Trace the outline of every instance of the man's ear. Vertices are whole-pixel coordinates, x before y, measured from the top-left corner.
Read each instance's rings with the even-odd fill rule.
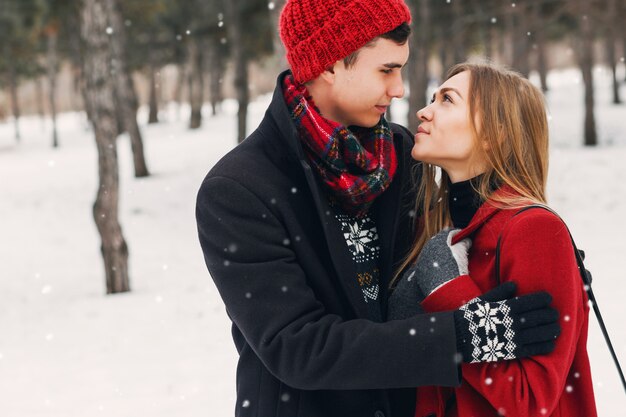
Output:
[[[335,81],[336,77],[335,70],[335,64],[332,64],[334,65],[328,67],[321,73],[319,77],[327,83],[332,85]]]

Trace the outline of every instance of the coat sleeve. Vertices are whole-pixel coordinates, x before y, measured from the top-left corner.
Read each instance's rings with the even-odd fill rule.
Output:
[[[501,280],[516,282],[519,295],[544,290],[553,295],[553,305],[559,312],[562,331],[556,342],[555,350],[550,354],[515,360],[484,364],[462,364],[463,382],[468,384],[497,410],[505,410],[507,416],[551,415],[557,406],[560,397],[564,394],[567,376],[574,359],[575,351],[588,308],[569,233],[560,219],[545,210],[531,210],[514,217],[510,222],[510,226],[503,232],[501,244]],[[448,298],[446,308],[455,305],[451,300],[461,303],[475,294],[477,287],[467,275],[456,287],[443,286],[429,301],[427,312],[442,310],[444,299]]]
[[[196,215],[200,241],[208,269],[225,304],[228,315],[256,354],[271,373],[289,386],[301,389],[375,389],[413,387],[429,384],[451,386],[459,384],[458,366],[454,363],[455,335],[453,315],[449,313],[419,316],[387,323],[377,323],[362,319],[348,320],[326,311],[307,282],[316,279],[305,273],[289,243],[290,237],[276,214],[254,193],[233,179],[221,177],[208,177],[201,187],[197,198]]]

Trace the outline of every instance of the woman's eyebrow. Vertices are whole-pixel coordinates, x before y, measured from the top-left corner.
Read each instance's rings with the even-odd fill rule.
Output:
[[[463,99],[463,97],[457,89],[450,87],[443,87],[445,88],[441,88],[438,92],[439,94],[443,94],[449,91],[453,91],[455,93],[462,99]]]

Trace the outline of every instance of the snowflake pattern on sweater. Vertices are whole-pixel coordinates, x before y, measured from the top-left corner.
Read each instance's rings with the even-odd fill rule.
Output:
[[[380,250],[379,243],[378,232],[373,220],[368,215],[361,218],[354,217],[346,214],[336,214],[337,219],[340,223],[342,232],[352,256],[354,262],[361,263],[374,260],[378,258]]]
[[[369,215],[358,217],[352,216],[336,208],[335,217],[339,223],[339,225],[352,259],[356,267],[357,274],[356,278],[363,293],[364,299],[367,304],[373,319],[380,319],[379,288],[379,279],[380,271],[378,267],[378,261],[380,253],[380,249],[378,232],[374,221]]]

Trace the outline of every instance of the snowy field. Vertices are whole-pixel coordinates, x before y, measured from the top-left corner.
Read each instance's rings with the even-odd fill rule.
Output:
[[[51,150],[50,123],[44,124],[37,118],[22,118],[22,144],[14,144],[12,123],[0,124],[0,261],[0,417],[103,417],[196,417],[233,415],[236,352],[230,337],[229,322],[220,299],[206,271],[196,234],[194,205],[197,188],[208,169],[235,144],[235,104],[226,103],[224,116],[205,118],[202,130],[191,132],[186,127],[186,111],[179,120],[174,108],[163,110],[160,125],[142,125],[148,166],[153,175],[146,179],[133,179],[129,141],[124,136],[119,139],[121,222],[130,253],[131,293],[105,297],[104,275],[99,250],[99,238],[90,213],[97,186],[97,157],[93,139],[82,114],[64,114],[59,117],[60,149]],[[626,105],[611,106],[606,71],[598,70],[596,115],[601,145],[593,149],[582,148],[582,85],[577,71],[552,72],[549,81],[552,88],[548,95],[553,140],[549,192],[551,205],[567,220],[580,247],[586,249],[588,268],[593,271],[595,292],[621,360],[626,363],[626,326],[622,325],[626,312],[626,276],[619,236],[626,236]],[[589,348],[600,417],[624,416],[626,400],[595,320],[591,320]],[[250,127],[257,126],[270,97],[264,96],[250,106]],[[394,116],[407,112],[401,101],[394,107]],[[626,100],[626,88],[622,88],[622,98]]]

